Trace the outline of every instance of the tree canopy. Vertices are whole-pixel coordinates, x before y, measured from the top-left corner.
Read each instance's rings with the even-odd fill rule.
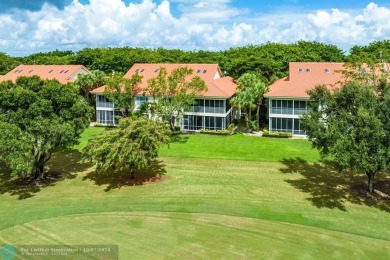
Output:
[[[23,177],[32,175],[36,178],[43,178],[45,164],[51,157],[52,152],[56,149],[76,144],[80,135],[89,124],[89,119],[92,111],[81,96],[79,96],[78,91],[72,84],[63,85],[55,80],[41,80],[38,76],[32,77],[19,77],[15,83],[8,81],[0,84],[0,159],[8,165],[14,174]]]
[[[385,40],[381,41],[376,41],[372,42],[366,46],[353,46],[350,50],[350,55],[346,59],[351,63],[366,63],[373,64],[383,62],[390,62],[390,40]]]
[[[259,74],[251,72],[247,72],[240,77],[237,81],[237,91],[235,96],[230,100],[231,104],[243,110],[245,114],[246,118],[246,127],[249,128],[249,123],[252,119],[252,110],[256,108],[256,123],[255,128],[258,128],[259,124],[260,114],[260,106],[262,105],[263,97],[268,89],[266,85],[261,81],[261,77]]]
[[[309,91],[311,102],[308,103],[309,112],[303,115],[301,123],[314,147],[318,149],[323,157],[332,158],[339,171],[352,170],[366,174],[368,178],[368,191],[374,192],[374,178],[376,174],[385,170],[390,165],[390,86],[387,78],[380,78],[380,81],[368,81],[354,80],[345,84],[339,89],[332,92],[324,86],[318,86],[313,90]]]
[[[83,150],[84,157],[97,165],[97,172],[119,171],[124,169],[129,170],[133,178],[134,170],[144,168],[150,165],[153,160],[158,157],[158,149],[160,145],[167,143],[170,139],[170,131],[166,124],[160,121],[149,120],[144,118],[130,119],[132,118],[124,118],[119,121],[118,128],[107,129],[100,135],[89,141],[87,145]]]
[[[137,73],[133,74],[131,78],[126,78],[120,73],[116,73],[118,74],[113,74],[108,78],[106,86],[104,91],[104,95],[111,101],[115,103],[115,109],[119,112],[121,117],[129,117],[133,111],[135,94],[138,90],[138,86],[142,81],[143,76],[142,76]]]
[[[0,52],[0,75],[3,75],[7,73],[13,69],[20,64],[13,58],[4,53]]]
[[[200,95],[199,94],[203,91],[207,90],[204,80],[197,76],[190,78],[193,73],[193,69],[186,67],[180,67],[175,69],[169,74],[166,69],[163,67],[159,69],[159,74],[155,77],[148,80],[148,85],[145,89],[145,94],[153,98],[153,101],[151,105],[151,110],[152,116],[157,115],[167,120],[170,124],[173,131],[176,124],[176,119],[179,118],[183,111],[191,105],[195,103],[195,97]]]
[[[90,92],[94,89],[102,86],[106,84],[107,80],[107,75],[103,72],[98,70],[94,70],[90,72],[92,73],[83,73],[79,74],[75,83],[79,90],[80,95],[84,96],[84,97],[89,104],[92,105],[95,101],[93,97]]]
[[[345,54],[343,50],[334,45],[313,41],[301,41],[286,44],[269,42],[264,44],[235,47],[220,51],[186,51],[178,49],[170,49],[158,48],[154,49],[127,47],[116,47],[86,48],[77,52],[56,50],[44,53],[37,53],[24,57],[10,57],[6,55],[0,55],[0,64],[13,64],[2,69],[0,65],[0,74],[4,74],[19,64],[78,64],[86,66],[89,70],[99,70],[109,74],[116,72],[124,73],[136,63],[218,63],[225,74],[237,79],[245,73],[254,71],[261,75],[261,80],[266,84],[288,75],[288,63],[292,61],[299,62],[341,62],[345,61],[354,62],[377,62],[382,59],[390,61],[389,40],[382,41],[375,41],[365,46],[354,46],[350,49],[349,54]]]

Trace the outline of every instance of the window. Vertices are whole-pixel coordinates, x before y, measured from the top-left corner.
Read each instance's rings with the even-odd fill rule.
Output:
[[[293,119],[291,118],[271,118],[271,125],[270,129],[271,131],[284,132],[292,132],[293,126]]]
[[[33,70],[30,70],[29,73],[33,72]]]
[[[49,74],[53,72],[53,70],[51,70],[50,69]]]
[[[203,128],[203,123],[204,117],[202,116],[184,115],[183,117],[184,121],[183,128],[186,130],[199,130]]]
[[[102,95],[97,95],[96,101],[97,103],[96,102],[96,107],[101,107],[112,108],[114,107],[114,103],[112,102],[104,96]]]
[[[307,111],[307,102],[305,101],[294,101],[294,114],[296,115],[300,115]]]
[[[154,72],[155,73],[159,71],[159,69],[155,69]]]
[[[214,100],[205,100],[205,112],[208,113],[213,113],[214,111]]]
[[[230,99],[225,101],[226,103],[225,102],[226,106],[226,110],[224,111],[228,112],[231,108]]]
[[[306,135],[306,132],[305,131],[301,129],[300,124],[300,120],[298,119],[294,119],[294,127],[293,134],[296,135]]]
[[[198,68],[197,73],[200,73],[202,71],[199,69]]]
[[[98,123],[105,124],[115,124],[117,123],[114,116],[114,111],[101,111],[97,110],[96,119]]]
[[[207,100],[206,98],[205,103],[205,112],[208,113],[225,113],[224,100]]]
[[[282,112],[280,113],[285,114],[292,114],[293,112],[293,102],[290,100],[282,100],[282,105],[281,110]]]
[[[148,97],[141,96],[137,96],[139,97],[136,97],[136,106],[138,107],[142,105],[143,103],[147,103],[148,101]]]
[[[139,70],[140,69],[136,69],[135,72],[137,73]]]
[[[329,73],[330,71],[330,69],[326,68],[325,71],[325,73]]]
[[[304,69],[300,68],[299,67],[298,72],[303,72],[303,70]]]
[[[64,73],[70,72],[69,71],[69,70],[65,70]]]
[[[203,73],[206,73],[207,71],[207,69],[205,69],[204,68]]]
[[[205,124],[204,128],[206,129],[213,130],[221,130],[226,128],[224,126],[225,118],[219,117],[211,117],[205,116]]]
[[[311,72],[311,69],[310,68],[306,68],[306,72],[309,72],[307,73]]]
[[[225,129],[225,122],[229,121],[230,123],[231,118],[217,117],[200,116],[190,115],[184,115],[183,117],[184,121],[183,128],[186,130],[197,130],[204,129],[217,130],[221,130]]]
[[[290,132],[295,135],[305,135],[306,133],[300,126],[300,121],[299,119],[285,118],[271,118],[270,124],[270,130],[276,132],[274,131],[281,132]]]
[[[291,100],[272,100],[271,103],[271,114],[293,114],[293,101]]]
[[[193,112],[204,113],[204,109],[205,101],[204,99],[196,99],[194,104],[190,107],[190,111]]]
[[[64,72],[66,70],[62,70],[61,69],[60,74]]]
[[[140,72],[144,72],[144,68],[143,70],[142,68]]]
[[[307,111],[307,102],[305,101],[300,101],[294,100],[296,101],[290,100],[271,100],[271,104],[270,113],[273,114],[277,114],[300,115]]]

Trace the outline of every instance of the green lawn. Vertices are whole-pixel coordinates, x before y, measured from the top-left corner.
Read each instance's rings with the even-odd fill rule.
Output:
[[[308,162],[317,162],[319,159],[319,154],[317,150],[311,148],[311,144],[307,140],[299,139],[269,138],[263,138],[238,134],[231,136],[219,136],[199,134],[193,135],[184,135],[178,138],[168,146],[163,147],[160,152],[160,156],[173,157],[196,158],[209,158],[246,161],[275,162],[288,158],[301,158]]]
[[[51,176],[62,174],[62,179],[40,188],[19,186],[4,173],[0,179],[0,244],[27,245],[118,245],[120,259],[139,258],[266,258],[357,258],[388,259],[390,255],[390,201],[378,201],[356,196],[353,188],[366,185],[364,176],[356,178],[339,175],[331,168],[316,162],[318,155],[306,140],[289,140],[248,137],[239,135],[227,137],[192,135],[183,143],[177,142],[161,150],[162,157],[149,169],[144,171],[148,177],[158,173],[163,176],[164,182],[142,185],[129,179],[126,174],[119,173],[114,176],[96,175],[91,165],[80,162],[80,154],[77,150],[57,153],[49,164]],[[101,130],[88,129],[83,138],[92,136]],[[382,176],[377,183],[389,181]],[[82,149],[83,141],[76,149]],[[240,160],[247,155],[249,160]]]

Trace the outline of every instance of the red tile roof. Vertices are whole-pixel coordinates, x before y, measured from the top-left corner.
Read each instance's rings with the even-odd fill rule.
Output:
[[[148,79],[158,76],[159,70],[162,67],[166,68],[168,74],[173,70],[180,67],[188,67],[193,69],[193,73],[190,77],[198,76],[204,80],[208,88],[208,90],[200,94],[200,96],[209,97],[228,98],[234,95],[236,90],[236,85],[231,77],[222,77],[222,72],[217,64],[142,64],[138,63],[133,65],[130,69],[123,77],[130,78],[133,74],[137,73],[142,76],[143,76],[141,84],[139,86],[140,91],[135,94],[142,94],[144,89],[147,85]],[[98,94],[104,92],[105,87],[103,86],[93,90],[92,93]]]
[[[56,79],[60,82],[64,84],[76,80],[79,73],[89,73],[88,69],[81,65],[20,65],[14,69],[0,78],[0,82],[8,80],[15,82],[18,77],[23,76],[33,76],[35,75],[40,77],[43,79]]]
[[[269,86],[269,91],[264,96],[269,98],[273,97],[286,98],[309,98],[307,91],[314,88],[318,85],[325,85],[331,88],[338,86],[340,82],[344,80],[344,78],[340,70],[344,70],[344,63],[320,62],[290,62],[289,67],[289,76],[278,80]]]

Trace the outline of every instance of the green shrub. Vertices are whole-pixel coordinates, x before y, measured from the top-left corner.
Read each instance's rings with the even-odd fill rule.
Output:
[[[215,130],[201,129],[200,132],[202,134],[220,135],[230,135],[230,132],[226,130]]]
[[[267,129],[264,129],[263,131],[263,135],[261,136],[265,137],[269,137],[284,138],[288,138],[292,137],[292,133],[290,132],[280,132],[274,131],[270,133]]]
[[[232,132],[234,130],[235,126],[233,123],[229,125],[227,129],[228,131]]]
[[[217,130],[201,129],[200,132],[201,134],[205,134],[218,135],[231,135],[233,131],[234,126],[232,127],[229,126],[228,129],[224,130]]]
[[[257,131],[259,130],[259,128],[257,124],[257,121],[255,120],[248,120],[248,123],[250,130]]]
[[[110,124],[95,123],[94,122],[93,127],[97,127],[112,128],[116,128],[116,125]]]

